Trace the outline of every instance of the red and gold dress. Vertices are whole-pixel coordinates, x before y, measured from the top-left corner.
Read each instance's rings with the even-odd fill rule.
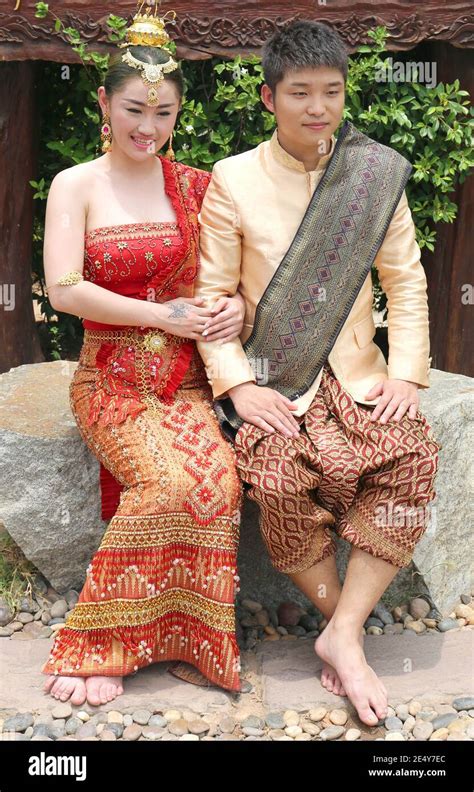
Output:
[[[240,659],[235,630],[235,594],[239,591],[237,565],[241,496],[241,484],[236,471],[234,449],[220,432],[204,367],[194,342],[152,328],[109,325],[84,320],[84,343],[70,389],[70,403],[83,439],[99,461],[103,519],[111,518],[99,548],[91,560],[77,605],[57,633],[43,673],[78,676],[130,674],[156,661],[177,660],[192,664],[213,683],[229,690],[240,690]],[[84,278],[116,293],[157,302],[192,296],[198,264],[199,237],[198,214],[211,175],[207,173],[161,158],[166,192],[176,210],[177,222],[135,223],[96,229],[86,234]]]

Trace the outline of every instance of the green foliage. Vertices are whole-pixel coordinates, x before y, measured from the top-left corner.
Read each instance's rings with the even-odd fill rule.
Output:
[[[373,43],[360,47],[350,60],[343,120],[349,119],[365,134],[397,150],[413,164],[413,171],[406,189],[420,249],[435,250],[437,222],[453,223],[457,214],[457,205],[449,198],[458,182],[462,183],[474,165],[472,138],[474,111],[469,106],[468,92],[460,89],[459,80],[450,85],[440,83],[432,88],[420,82],[381,82],[379,76],[390,56],[385,52],[387,29],[380,27],[368,33]],[[262,105],[259,93],[263,80],[260,58],[238,56],[230,60],[186,61],[182,63],[186,86],[186,95],[176,128],[174,144],[177,159],[185,164],[210,170],[216,161],[249,149],[269,138],[275,126],[274,117]],[[100,117],[97,101],[97,87],[102,84],[109,57],[90,52],[73,28],[64,28],[59,19],[59,26],[83,61],[84,66],[60,67],[56,64],[45,63],[39,86],[42,114],[40,134],[40,168],[38,181],[31,182],[38,205],[35,232],[34,272],[42,294],[41,305],[48,322],[54,314],[45,296],[41,246],[45,201],[52,178],[62,169],[100,156],[99,139]],[[60,354],[72,332],[80,336],[82,326],[77,318],[63,315],[59,317],[59,332],[54,340],[54,353]],[[112,15],[108,17],[109,39],[118,42],[124,35],[127,20]],[[374,267],[375,308],[384,310],[386,302]],[[37,3],[37,17],[48,15],[48,4]],[[409,59],[410,53],[397,53],[397,60]],[[70,79],[63,79],[63,68],[70,68]]]

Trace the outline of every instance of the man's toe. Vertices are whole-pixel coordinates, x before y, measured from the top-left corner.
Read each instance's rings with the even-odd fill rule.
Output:
[[[362,722],[370,726],[374,726],[378,723],[379,719],[375,713],[371,708],[368,703],[361,706],[357,707],[359,717]]]

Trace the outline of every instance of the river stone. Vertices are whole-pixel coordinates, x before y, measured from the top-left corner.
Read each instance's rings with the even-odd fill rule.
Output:
[[[59,703],[52,709],[51,713],[52,717],[56,719],[69,718],[72,714],[72,708],[69,703],[65,702],[66,703]]]
[[[417,634],[421,634],[427,631],[427,627],[421,620],[409,621],[405,626],[405,629],[411,630]]]
[[[264,732],[262,729],[259,729],[254,727],[246,726],[247,727],[242,727],[242,730],[243,734],[249,737],[259,737],[263,736]]]
[[[305,629],[308,633],[318,630],[319,624],[317,618],[308,614],[303,614],[300,619],[298,624]]]
[[[361,731],[359,729],[353,728],[349,728],[345,735],[345,740],[348,741],[355,741],[359,739],[361,735]]]
[[[14,617],[14,612],[10,606],[9,606],[4,599],[0,598],[0,626],[5,626],[11,622]]]
[[[159,727],[154,726],[152,727],[148,726],[144,726],[142,729],[142,737],[148,740],[155,741],[163,738],[166,734],[165,730]],[[173,739],[176,739],[174,735],[169,735],[167,736]]]
[[[40,621],[33,621],[24,625],[23,632],[28,635],[33,639],[38,638],[44,628]]]
[[[131,741],[135,741],[139,739],[142,733],[142,729],[139,724],[133,723],[125,728],[123,732],[123,739]]]
[[[34,619],[32,614],[27,612],[21,612],[17,614],[16,619],[17,621],[22,623],[24,625],[30,622],[33,622]]]
[[[373,616],[370,616],[366,621],[364,626],[367,628],[374,626],[383,629],[384,625],[384,622],[380,619]]]
[[[303,731],[301,727],[297,725],[290,725],[285,727],[284,732],[289,736],[293,738],[303,733]]]
[[[117,739],[121,738],[124,732],[124,728],[123,725],[115,722],[110,722],[104,725],[104,731],[108,731],[113,733]]]
[[[403,725],[402,720],[395,716],[390,716],[392,717],[387,717],[384,721],[385,728],[390,731],[399,731]]]
[[[391,624],[386,624],[383,629],[383,633],[386,634],[399,634],[403,633],[404,628],[403,624],[399,623],[395,623]]]
[[[260,730],[264,729],[264,721],[260,718],[254,715],[250,715],[243,720],[241,724],[242,729],[246,728],[250,728]]]
[[[462,696],[457,698],[453,700],[452,705],[457,711],[466,710],[466,711],[474,709],[474,696]]]
[[[319,722],[325,718],[327,713],[327,709],[323,707],[319,707],[309,711],[308,716],[312,722]]]
[[[39,610],[38,606],[36,602],[30,598],[26,597],[22,597],[18,604],[18,610],[22,612],[31,613],[29,614],[34,614]]]
[[[454,618],[448,618],[441,619],[437,626],[439,631],[444,632],[448,631],[455,628],[458,628],[458,625]]]
[[[329,712],[329,718],[332,723],[336,725],[343,726],[347,721],[348,717],[348,713],[343,709],[335,709]]]
[[[52,619],[61,618],[65,617],[68,608],[67,604],[65,600],[61,599],[53,603],[50,609]]]
[[[434,731],[443,728],[448,728],[449,724],[456,720],[457,716],[457,713],[446,713],[436,716],[431,722]]]
[[[3,725],[3,731],[23,732],[29,727],[34,725],[34,719],[31,713],[18,713],[6,719]]]
[[[265,717],[265,721],[267,726],[271,729],[277,730],[280,729],[284,729],[286,725],[285,720],[281,712],[269,712]]]
[[[162,716],[158,714],[153,714],[150,718],[147,725],[160,728],[166,728],[169,722]],[[124,722],[125,724],[125,717]]]
[[[414,725],[413,731],[413,735],[415,739],[424,741],[429,739],[434,730],[432,722],[419,722]]]
[[[91,721],[82,724],[77,730],[75,735],[78,740],[87,739],[96,736],[97,730],[96,724]]]
[[[329,726],[321,731],[319,737],[324,741],[330,740],[334,740],[340,738],[344,734],[345,730],[343,726],[337,725],[332,725],[334,726]]]
[[[426,618],[431,608],[430,604],[423,598],[418,597],[411,600],[409,606],[409,612],[415,620]]]
[[[242,600],[241,605],[247,610],[251,613],[254,614],[261,610],[263,606],[260,602],[247,598]]]
[[[152,715],[150,711],[143,709],[138,709],[133,712],[132,716],[134,722],[140,725],[145,726],[148,724]],[[173,720],[178,720],[177,718]]]
[[[71,716],[66,722],[65,726],[65,730],[67,735],[74,735],[80,726],[82,726],[83,722],[81,719],[75,716]]]
[[[33,733],[32,738],[33,740],[36,736],[38,739],[42,738],[46,738],[50,740],[51,738],[48,733],[48,725],[45,723],[38,723],[33,726]]]
[[[394,619],[392,615],[386,606],[381,602],[379,602],[372,612],[374,616],[382,621],[384,625],[390,625],[394,623]]]
[[[288,627],[297,625],[301,617],[305,612],[303,608],[295,602],[291,601],[285,601],[280,604],[277,610],[279,622],[282,626]]]
[[[195,735],[199,735],[204,734],[208,732],[210,728],[210,724],[202,719],[195,719],[187,723],[189,732]]]

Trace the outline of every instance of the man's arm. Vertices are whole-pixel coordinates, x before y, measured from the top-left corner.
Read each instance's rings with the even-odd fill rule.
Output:
[[[290,412],[297,409],[288,399],[272,389],[257,386],[254,372],[245,354],[240,339],[236,339],[222,344],[215,342],[196,342],[203,359],[215,399],[228,394],[232,399],[236,410],[241,418],[269,432],[278,431],[289,437],[298,435],[299,425]],[[242,235],[239,216],[219,163],[214,166],[212,179],[205,196],[201,212],[201,259],[195,294],[205,299],[210,307],[221,297],[236,294],[240,282],[241,268],[241,245]]]
[[[241,264],[241,239],[240,220],[219,163],[214,166],[211,181],[203,201],[200,217],[200,265],[195,287],[195,296],[204,298],[210,309],[219,298],[236,294],[240,280]],[[216,341],[198,341],[197,346],[205,365],[215,399],[227,393],[228,389],[244,382],[255,382],[256,378],[238,337],[222,344]]]
[[[415,229],[405,190],[393,215],[385,237],[376,257],[375,264],[378,270],[380,283],[387,297],[389,358],[388,363],[389,379],[403,380],[415,383],[422,387],[429,387],[429,325],[426,275],[420,260],[420,249],[416,241]]]

